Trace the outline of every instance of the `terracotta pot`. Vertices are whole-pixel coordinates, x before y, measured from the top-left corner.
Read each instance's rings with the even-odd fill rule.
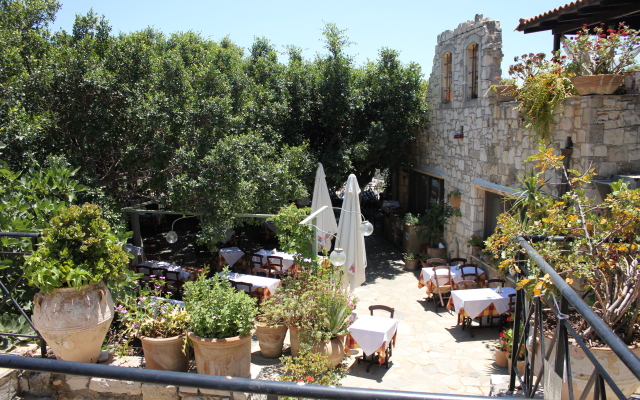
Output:
[[[496,348],[495,351],[495,362],[498,367],[500,367],[504,368],[508,367],[508,360],[506,354],[498,348]]]
[[[34,300],[33,321],[34,325],[49,345],[58,359],[68,361],[95,363],[99,358],[101,347],[114,315],[114,306],[110,292],[104,283],[87,285],[79,290],[72,288],[56,288],[53,293],[39,293],[35,295]]]
[[[427,253],[430,257],[431,258],[443,258],[445,254],[446,250],[446,248],[433,248],[429,247],[428,249],[427,247]]]
[[[451,196],[449,199],[450,205],[455,208],[460,208],[461,204],[461,196]]]
[[[327,342],[322,342],[313,346],[311,350],[312,352],[317,353],[324,355],[328,358],[332,365],[332,367],[335,367],[341,363],[343,359],[345,353],[344,348],[344,340],[335,336],[334,338]]]
[[[628,71],[624,73],[624,84],[627,94],[640,94],[640,69],[635,71]]]
[[[514,93],[517,87],[514,85],[496,85],[497,99],[498,102],[504,102],[515,101],[516,97]]]
[[[611,349],[607,348],[590,348],[591,351],[599,362],[607,371],[616,383],[626,398],[630,397],[638,387],[638,380]],[[574,399],[580,398],[593,370],[593,365],[579,346],[573,344],[569,349],[570,356]],[[565,381],[562,390],[562,399],[568,399],[568,386]],[[616,398],[609,386],[605,385],[607,398]],[[640,347],[628,347],[636,356],[640,356]],[[548,349],[551,339],[545,337],[545,349]],[[553,361],[555,358],[555,347],[549,360]],[[540,349],[537,349],[536,360],[540,360]]]
[[[517,361],[517,365],[518,371],[522,377],[523,374],[524,376],[524,370],[525,364],[524,360],[520,360],[522,361]],[[512,367],[512,360],[511,358],[507,358],[507,366],[509,375]]]
[[[405,258],[404,260],[405,266],[405,270],[412,271],[417,269],[418,264],[419,260],[415,259],[410,260]]]
[[[147,369],[184,372],[188,371],[189,362],[189,358],[188,354],[183,353],[184,339],[184,335],[165,338],[156,338],[140,337],[141,341]]]
[[[482,249],[482,247],[480,246],[471,246],[472,254],[474,256],[479,256]]]
[[[239,336],[223,339],[214,339],[202,338],[189,331],[188,336],[192,343],[194,349],[197,371],[200,374],[237,377],[246,378],[250,378],[251,356],[251,335]]]
[[[282,356],[284,340],[288,329],[286,325],[281,325],[271,326],[257,322],[256,327],[256,335],[258,339],[262,356],[266,358],[277,358]]]
[[[621,75],[604,74],[602,75],[597,75],[574,77],[570,78],[571,81],[580,95],[600,94],[602,95],[611,94],[622,84],[624,77]]]
[[[298,335],[299,333],[299,328],[296,326],[290,325],[289,328],[291,356],[296,357],[299,355],[300,347],[300,343]]]

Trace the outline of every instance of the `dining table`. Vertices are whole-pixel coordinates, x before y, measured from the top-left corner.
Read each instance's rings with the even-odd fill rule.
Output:
[[[251,294],[264,300],[268,298],[275,293],[278,288],[280,287],[281,281],[278,279],[254,275],[244,274],[232,272],[226,273],[221,271],[218,275],[225,276],[229,281],[249,284],[252,286],[252,290]]]
[[[287,270],[293,266],[295,262],[294,258],[295,256],[294,254],[290,254],[282,251],[262,249],[255,253],[262,256],[263,265],[268,265],[268,256],[275,256],[282,257],[283,265],[283,270]]]
[[[245,253],[237,247],[228,247],[226,248],[222,248],[219,250],[219,254],[226,263],[230,266],[232,266],[239,260],[243,257]],[[223,265],[220,259],[221,266]]]
[[[418,283],[418,288],[426,287],[426,293],[430,298],[436,283],[435,280],[436,276],[446,275],[446,270],[442,269],[438,269],[434,271],[434,267],[425,267],[427,268],[422,268]],[[462,275],[465,273],[470,273],[475,272],[475,267],[465,267],[462,269],[457,266],[450,266],[451,275],[453,282],[444,282],[439,280],[440,285],[445,285],[452,284],[455,289],[455,285],[463,279]],[[486,273],[482,270],[478,268],[478,285],[481,287],[486,279]]]
[[[164,269],[170,271],[178,272],[180,277],[180,281],[186,281],[190,280],[192,274],[182,269],[181,267],[165,261],[148,260],[137,265],[139,266],[145,266],[152,269]]]
[[[357,318],[354,323],[347,328],[349,332],[345,340],[345,351],[348,353],[350,349],[360,347],[366,357],[372,354],[372,364],[374,353],[378,355],[378,361],[380,365],[388,363],[387,349],[395,345],[396,336],[399,320],[392,318],[366,315]],[[370,364],[366,371],[368,372],[371,366]]]
[[[498,316],[509,312],[510,295],[516,293],[516,289],[509,287],[500,287],[496,288],[484,288],[460,290],[453,290],[447,306],[448,311],[454,308],[456,313],[472,320],[476,318]]]

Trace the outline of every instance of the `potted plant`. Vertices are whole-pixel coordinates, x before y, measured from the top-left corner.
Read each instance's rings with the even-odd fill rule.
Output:
[[[258,339],[261,353],[264,358],[278,358],[282,356],[284,342],[288,329],[286,322],[286,310],[283,306],[282,297],[280,293],[266,299],[260,306],[260,314],[257,319],[256,326],[256,335]],[[295,278],[285,278],[285,281],[290,280]]]
[[[206,279],[207,273],[203,272],[196,281],[187,282],[184,286],[184,293],[183,298],[186,310],[190,317],[188,336],[191,345],[194,349],[197,371],[201,374],[241,377],[246,378],[250,376],[251,356],[251,333],[257,313],[256,300],[243,291],[237,291],[223,275],[229,271],[225,269],[222,274],[216,274],[210,279]]]
[[[477,256],[479,256],[481,251],[484,244],[484,240],[480,235],[476,234],[472,234],[468,240],[467,242],[468,246],[470,246],[472,250],[472,255]]]
[[[625,70],[624,75],[624,86],[627,94],[640,94],[640,64],[634,64]]]
[[[595,170],[582,174],[576,171],[570,178],[562,162],[562,156],[555,155],[553,149],[541,147],[540,152],[529,159],[541,167],[536,173],[539,182],[544,182],[543,177],[552,170],[568,178],[569,189],[559,199],[538,187],[533,201],[525,203],[498,217],[496,232],[486,240],[487,249],[503,270],[514,268],[520,270],[516,255],[521,251],[514,239],[518,236],[570,236],[573,240],[559,242],[548,240],[531,242],[531,246],[569,283],[583,280],[592,293],[585,301],[589,302],[594,313],[629,345],[634,344],[635,324],[640,311],[636,305],[640,294],[637,289],[640,273],[638,262],[640,251],[635,243],[637,233],[640,229],[640,198],[635,190],[631,190],[621,181],[612,184],[612,192],[599,204],[587,195],[585,188],[590,183]],[[600,340],[590,325],[582,323],[579,318],[573,328],[591,348],[593,354],[612,370],[617,369],[621,374],[612,378],[618,382],[626,382],[620,388],[629,395],[637,386],[637,380],[631,376],[625,377],[626,368],[610,367],[622,362]],[[526,290],[528,295],[546,298],[554,292],[555,288],[534,265],[530,265],[529,278],[520,280],[517,286]],[[587,384],[583,375],[572,378],[578,390]],[[581,368],[580,361],[572,356],[572,372],[577,372]],[[576,345],[569,350],[575,355],[581,351]],[[547,324],[554,324],[553,316],[549,316]],[[632,347],[632,351],[640,353],[640,348]],[[579,360],[585,356],[578,355]]]
[[[123,249],[128,235],[114,233],[102,215],[97,205],[87,203],[81,206],[71,206],[60,210],[59,214],[51,219],[51,226],[43,230],[41,244],[25,261],[24,274],[29,283],[41,290],[34,298],[33,323],[51,348],[58,359],[69,361],[96,362],[99,358],[101,347],[114,315],[114,305],[107,284],[115,286],[132,282],[134,275],[128,268],[129,253]]]
[[[635,63],[635,57],[640,51],[638,43],[638,31],[630,28],[623,23],[620,24],[618,29],[604,29],[606,24],[602,23],[591,31],[584,24],[582,29],[576,32],[575,38],[564,40],[563,47],[570,61],[566,70],[574,76],[570,78],[580,95],[599,94],[612,94],[622,83],[624,78],[622,72],[628,67]]]
[[[189,317],[182,302],[161,297],[161,289],[164,283],[161,278],[152,277],[150,284],[152,288],[141,288],[141,297],[135,299],[134,304],[118,305],[115,310],[119,313],[120,319],[126,327],[125,332],[140,339],[144,354],[146,366],[149,369],[184,372],[188,370],[189,356],[187,349],[186,333],[188,327]]]
[[[505,102],[512,101],[516,100],[517,89],[516,80],[513,78],[505,78],[495,77],[494,79],[497,83],[490,86],[490,87],[487,91],[491,90],[497,93],[497,102]]]
[[[442,244],[444,229],[450,218],[454,216],[461,216],[460,210],[445,203],[440,203],[433,201],[431,205],[421,217],[421,225],[418,231],[419,236],[424,240],[427,248],[427,252],[431,258],[442,258],[447,250]]]
[[[415,215],[407,211],[403,218],[403,250],[408,253],[418,253],[420,246],[418,235],[418,226],[420,223],[420,215]]]
[[[411,271],[415,270],[417,267],[419,259],[417,255],[413,253],[403,253],[403,256],[405,264],[405,269]]]
[[[451,206],[459,209],[461,204],[461,192],[457,189],[452,190],[448,195],[449,201]]]

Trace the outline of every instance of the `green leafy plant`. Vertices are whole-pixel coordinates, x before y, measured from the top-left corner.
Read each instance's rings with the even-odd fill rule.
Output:
[[[504,352],[507,358],[512,358],[513,343],[514,341],[513,332],[513,328],[510,327],[503,330],[500,334],[500,339],[499,346],[500,350]],[[525,353],[525,345],[521,343],[520,349],[517,355],[517,360],[523,360]],[[524,324],[520,321],[520,333],[524,328]],[[507,320],[511,322],[512,318],[510,315]]]
[[[484,245],[484,240],[481,236],[476,234],[472,234],[468,240],[467,242],[468,246],[480,246],[480,247]]]
[[[294,358],[289,356],[282,357],[281,360],[284,363],[283,368],[283,373],[280,377],[280,381],[287,382],[293,382],[309,384],[328,385],[332,385],[339,386],[341,380],[345,377],[348,370],[345,364],[341,364],[335,368],[332,367],[331,363],[326,357],[321,354],[312,352],[307,348],[302,348],[298,357]]]
[[[457,189],[455,189],[450,192],[449,193],[447,197],[449,197],[448,198],[461,196],[461,192]]]
[[[187,282],[183,287],[184,291],[183,298],[186,310],[189,315],[189,328],[195,335],[205,338],[223,339],[231,337],[248,335],[253,327],[258,310],[256,304],[256,299],[251,297],[245,291],[237,291],[224,276],[216,274],[210,279],[206,278],[207,273],[201,273],[196,281]],[[226,268],[221,275],[228,273]]]
[[[567,66],[567,71],[575,76],[607,74],[620,74],[628,67],[635,63],[635,57],[640,53],[639,32],[620,22],[618,29],[604,29],[606,24],[602,23],[591,31],[584,24],[581,30],[577,31],[575,37],[564,39],[562,47],[570,61]]]
[[[294,204],[290,204],[289,206],[281,208],[276,216],[268,218],[268,221],[273,221],[278,229],[277,234],[280,246],[284,252],[294,254],[298,254],[306,258],[312,257],[311,250],[312,227],[308,225],[300,225],[299,223],[310,214],[310,208],[299,208]]]
[[[447,204],[433,201],[431,205],[421,217],[420,220],[420,226],[417,233],[419,237],[423,238],[428,246],[432,248],[436,248],[442,239],[445,228],[450,218],[454,216],[461,216],[460,210]]]
[[[403,253],[403,255],[404,259],[409,260],[415,260],[419,258],[413,253],[409,252],[407,253]]]
[[[550,140],[551,133],[556,123],[554,116],[555,109],[567,98],[574,96],[575,90],[564,69],[562,58],[557,58],[553,61],[545,60],[546,55],[542,53],[536,54],[532,53],[515,58],[516,64],[509,67],[509,74],[516,77],[522,82],[522,86],[517,90],[516,99],[520,101],[517,106],[524,121],[523,128],[532,129],[539,138],[546,141]]]
[[[404,224],[409,225],[418,225],[420,222],[420,215],[413,215],[412,213],[408,212],[404,215],[403,220]]]
[[[100,207],[87,203],[82,206],[73,206],[60,210],[59,214],[51,219],[51,226],[43,231],[42,241],[36,250],[26,259],[24,271],[30,285],[36,286],[44,292],[49,292],[56,288],[69,286],[78,289],[88,284],[104,281],[112,287],[132,282],[135,275],[128,267],[129,253],[124,250],[124,245],[129,234],[117,234],[112,231],[108,224],[101,216]]]

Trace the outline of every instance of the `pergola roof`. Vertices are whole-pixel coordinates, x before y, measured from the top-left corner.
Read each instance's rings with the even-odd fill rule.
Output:
[[[607,26],[616,25],[621,21],[630,27],[636,29],[640,29],[640,0],[577,0],[565,5],[530,18],[521,18],[516,30],[526,33],[530,33],[550,30],[557,37],[567,34],[573,34],[585,24],[590,28],[604,22]]]

